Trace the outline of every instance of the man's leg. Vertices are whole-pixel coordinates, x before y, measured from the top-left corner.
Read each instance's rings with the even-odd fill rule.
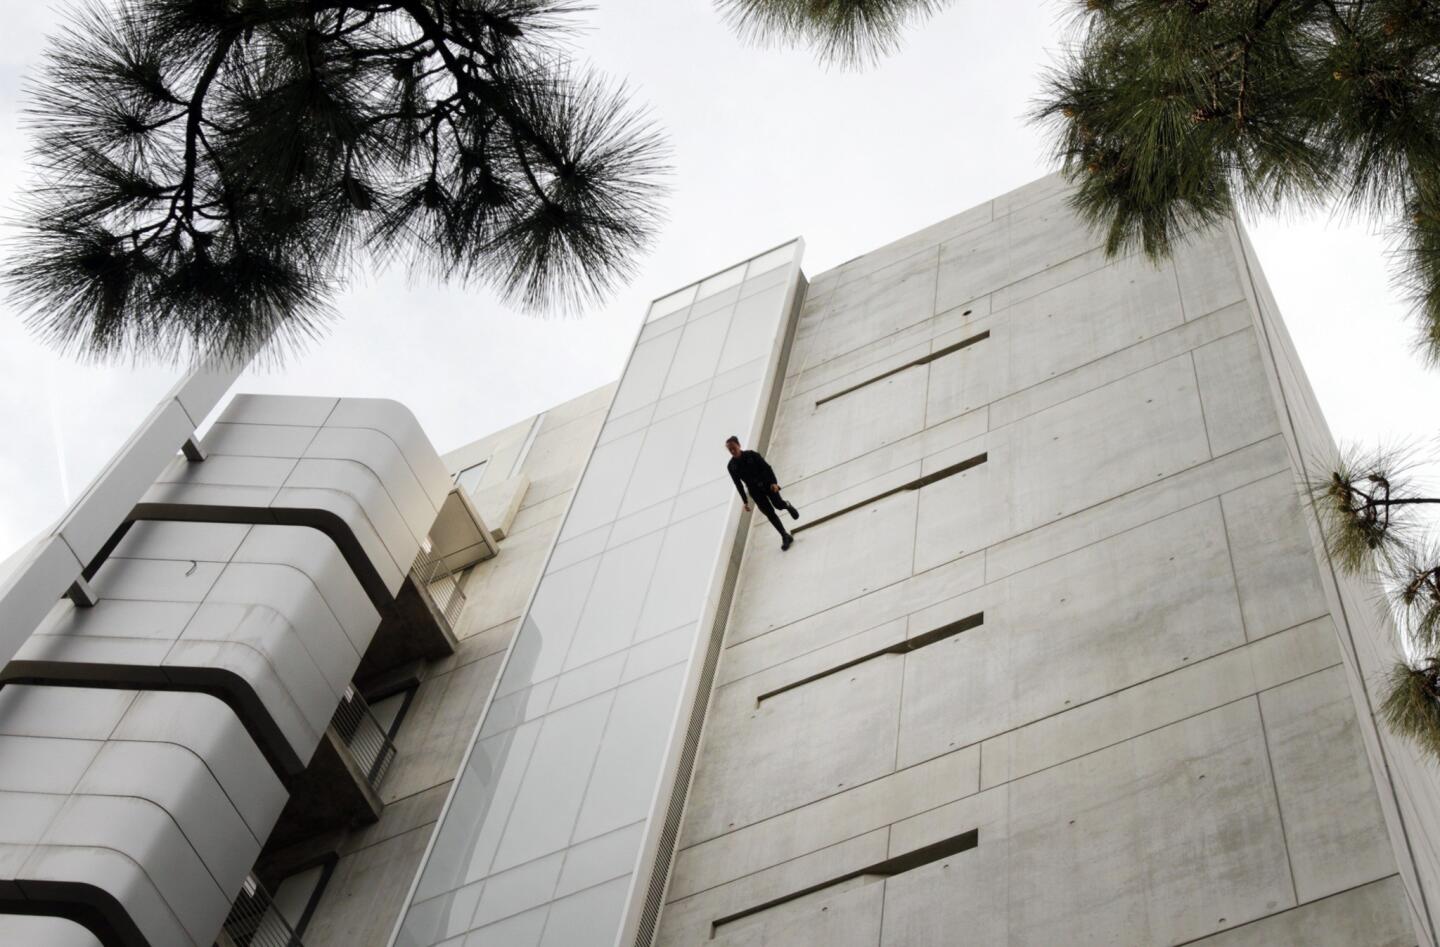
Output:
[[[789,534],[780,520],[768,496],[764,494],[757,494],[753,496],[754,504],[767,518],[784,540],[789,540]]]
[[[793,519],[799,520],[799,512],[795,507],[783,498],[779,490],[769,493],[769,497],[776,508],[785,509]]]

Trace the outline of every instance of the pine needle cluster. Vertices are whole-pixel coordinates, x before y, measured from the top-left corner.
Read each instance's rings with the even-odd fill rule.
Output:
[[[1329,477],[1310,484],[1311,498],[1324,529],[1326,545],[1335,564],[1348,573],[1375,578],[1386,591],[1386,610],[1396,620],[1402,635],[1401,650],[1408,658],[1393,668],[1385,685],[1387,692],[1380,711],[1391,729],[1411,740],[1436,759],[1440,759],[1440,543],[1426,535],[1417,511],[1440,502],[1439,498],[1425,496],[1407,474],[1406,451],[1391,449],[1364,451],[1352,448],[1343,452]]]
[[[1406,735],[1433,758],[1440,759],[1440,664],[1430,659],[1414,667],[1403,664],[1397,665],[1391,672],[1385,697],[1381,705],[1380,712],[1387,725],[1396,732]]]
[[[1053,127],[1064,168],[1077,183],[1076,208],[1104,231],[1111,254],[1134,249],[1163,258],[1184,232],[1223,220],[1239,205],[1263,211],[1323,204],[1357,212],[1391,228],[1402,264],[1400,279],[1417,305],[1419,351],[1432,362],[1440,361],[1440,6],[1428,0],[1079,0],[1077,35],[1049,80],[1036,116]]]
[[[741,36],[751,41],[789,46],[804,45],[813,49],[823,63],[844,67],[863,67],[896,50],[904,29],[940,10],[949,0],[717,0],[717,4],[726,18]]]
[[[574,309],[622,282],[657,228],[667,145],[626,93],[574,64],[562,43],[578,6],[568,0],[88,0],[51,41],[43,72],[28,91],[37,183],[26,195],[15,262],[4,276],[36,332],[63,348],[94,357],[247,355],[271,340],[284,343],[316,332],[349,268],[399,258],[439,278],[479,282],[527,309]]]

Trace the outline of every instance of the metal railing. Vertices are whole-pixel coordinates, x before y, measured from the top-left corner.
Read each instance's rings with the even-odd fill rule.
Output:
[[[453,629],[459,618],[465,603],[465,595],[454,575],[445,565],[442,559],[434,555],[427,547],[422,545],[410,571],[416,586],[428,595]]]
[[[372,789],[378,792],[381,783],[396,754],[396,748],[388,733],[373,716],[367,702],[353,687],[348,687],[331,722],[332,727],[355,758]]]
[[[269,892],[252,876],[247,876],[240,893],[234,902],[217,941],[217,947],[303,947],[302,941],[274,904]]]

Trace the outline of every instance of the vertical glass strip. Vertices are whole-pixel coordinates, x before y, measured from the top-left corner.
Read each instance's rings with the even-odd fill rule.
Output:
[[[545,568],[430,846],[395,941],[399,947],[430,947],[453,940],[468,947],[612,947],[625,925],[639,873],[653,855],[657,800],[668,799],[667,781],[698,670],[738,522],[739,500],[727,476],[724,440],[733,433],[749,444],[759,430],[799,280],[799,240],[678,291],[653,304]]]

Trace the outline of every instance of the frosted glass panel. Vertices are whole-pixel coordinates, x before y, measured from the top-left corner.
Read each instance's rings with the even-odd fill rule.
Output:
[[[765,254],[761,271],[750,260],[656,302],[626,367],[599,442],[589,461],[459,778],[403,922],[400,945],[429,947],[463,934],[464,947],[613,944],[621,929],[646,837],[654,831],[652,806],[669,792],[661,783],[689,708],[681,699],[698,668],[738,519],[739,502],[728,480],[724,439],[733,433],[751,442],[762,419],[761,396],[783,339],[791,291],[798,282],[798,246]]]
[[[791,263],[796,256],[797,246],[794,242],[777,248],[751,260],[748,266],[746,276],[747,281],[782,266]]]
[[[611,417],[617,418],[659,399],[677,345],[682,337],[680,332],[670,332],[639,344],[632,355],[630,365],[623,377],[611,408]]]
[[[686,308],[694,300],[697,287],[693,285],[657,300],[653,303],[647,317],[647,321],[652,321]]]
[[[669,395],[697,385],[713,376],[716,364],[731,321],[729,312],[719,312],[691,322],[685,327],[672,363],[670,373],[665,382],[662,395]]]
[[[708,278],[699,284],[696,297],[696,301],[705,299],[725,290],[738,285],[745,279],[746,264],[742,264]]]

